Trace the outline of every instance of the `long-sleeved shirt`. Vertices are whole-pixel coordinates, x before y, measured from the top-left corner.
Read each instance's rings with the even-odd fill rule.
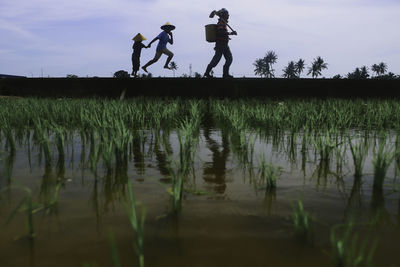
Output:
[[[217,24],[216,41],[216,45],[227,45],[229,41],[229,39],[227,27],[226,23],[220,19],[219,19]]]

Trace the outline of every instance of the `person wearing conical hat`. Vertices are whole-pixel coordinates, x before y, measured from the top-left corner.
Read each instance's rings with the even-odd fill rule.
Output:
[[[229,69],[233,59],[231,51],[228,45],[229,39],[230,41],[229,35],[237,35],[236,30],[229,33],[227,29],[227,25],[229,17],[229,12],[224,8],[223,8],[215,13],[219,18],[217,25],[217,31],[216,36],[217,34],[216,44],[214,49],[215,53],[211,61],[208,65],[204,74],[204,77],[210,78],[213,77],[210,73],[213,68],[218,64],[223,54],[225,59],[225,63],[223,67],[223,78],[232,78],[233,76],[229,74]]]
[[[147,67],[154,63],[158,61],[162,54],[164,54],[168,56],[168,57],[163,68],[170,69],[169,64],[169,63],[174,55],[171,51],[167,49],[167,43],[173,44],[173,37],[172,32],[175,28],[176,27],[168,22],[167,23],[161,26],[161,28],[163,31],[148,44],[147,48],[150,48],[152,43],[156,41],[157,40],[159,40],[154,58],[144,65],[142,68],[146,73],[147,71]]]
[[[141,34],[139,32],[132,40],[134,41],[133,48],[132,46],[133,51],[132,56],[132,71],[131,75],[134,77],[137,77],[137,71],[139,70],[140,64],[140,57],[142,48],[148,48],[141,42],[147,39]]]

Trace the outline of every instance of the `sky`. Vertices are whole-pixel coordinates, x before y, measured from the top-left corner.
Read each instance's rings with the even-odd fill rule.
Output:
[[[145,46],[161,32],[160,26],[169,22],[177,27],[173,32],[175,44],[167,46],[174,54],[173,60],[177,65],[176,76],[198,72],[202,75],[214,54],[214,44],[205,41],[205,25],[215,23],[218,18],[208,18],[211,11],[226,8],[230,14],[229,25],[237,31],[238,36],[232,36],[229,45],[233,55],[233,62],[229,71],[236,77],[254,77],[254,62],[272,49],[279,58],[274,66],[276,77],[282,76],[282,70],[289,62],[304,58],[307,68],[317,56],[321,56],[328,65],[328,69],[322,72],[323,76],[328,78],[338,74],[345,75],[358,67],[366,66],[370,69],[372,64],[384,62],[388,65],[388,70],[396,74],[400,74],[400,0],[193,0],[5,0],[0,0],[0,73],[33,77],[64,77],[70,73],[82,77],[111,77],[116,71],[123,70],[131,73],[132,38],[139,32],[147,38]],[[173,77],[173,72],[162,68],[167,58],[164,54],[158,62],[148,67],[148,71],[157,77]],[[157,42],[151,48],[142,50],[141,61],[142,66],[154,57]],[[221,76],[224,58],[214,69],[214,75]],[[310,77],[303,73],[302,77]]]

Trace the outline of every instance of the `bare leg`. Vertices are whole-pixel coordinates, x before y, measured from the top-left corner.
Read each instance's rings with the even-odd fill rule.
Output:
[[[164,68],[170,69],[169,66],[169,64],[171,60],[173,57],[173,55],[170,56],[169,55],[164,66]]]
[[[145,71],[147,74],[148,72],[146,68],[151,65],[158,61],[158,59],[153,59],[151,60],[142,67],[143,71]]]
[[[170,69],[169,64],[174,55],[173,53],[166,48],[163,51],[163,53],[167,55],[168,57],[165,63],[164,68],[169,69]]]
[[[157,51],[155,57],[147,63],[142,67],[143,71],[146,71],[144,72],[148,73],[147,68],[149,66],[153,64],[158,61],[162,53],[163,52]]]

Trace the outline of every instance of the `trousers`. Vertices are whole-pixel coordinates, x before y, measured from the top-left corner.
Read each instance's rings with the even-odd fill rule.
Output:
[[[225,59],[225,63],[223,67],[223,75],[228,75],[229,73],[229,68],[233,60],[232,54],[228,45],[215,45],[217,46],[213,49],[215,50],[215,54],[207,67],[206,74],[207,72],[208,75],[212,68],[214,68],[219,62],[222,56],[223,55]]]

